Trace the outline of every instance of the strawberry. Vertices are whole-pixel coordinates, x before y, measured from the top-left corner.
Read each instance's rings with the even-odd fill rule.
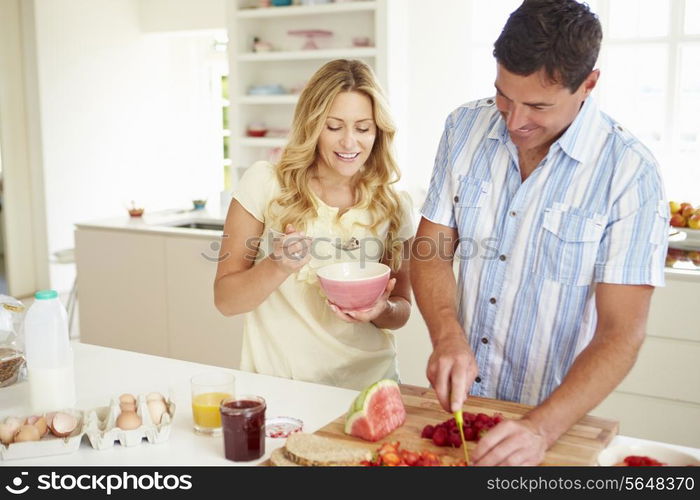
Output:
[[[450,432],[449,437],[449,441],[452,446],[457,448],[461,446],[462,444],[461,436],[458,429],[454,429]]]
[[[476,436],[476,432],[473,428],[469,427],[471,428],[465,428],[464,430],[465,440],[467,441],[471,441],[475,440]]]
[[[483,413],[479,413],[476,417],[476,421],[479,422],[486,423],[490,421],[491,419],[489,416]]]
[[[435,427],[431,425],[426,425],[423,429],[421,434],[421,438],[433,439],[432,438],[435,431]]]
[[[436,446],[446,446],[448,443],[448,433],[444,427],[438,427],[435,431],[432,438],[433,442]]]

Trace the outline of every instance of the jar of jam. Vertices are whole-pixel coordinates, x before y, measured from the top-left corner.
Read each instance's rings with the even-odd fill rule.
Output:
[[[261,396],[246,395],[224,399],[220,405],[221,420],[224,438],[225,458],[234,461],[248,461],[260,458],[265,453],[265,418],[266,402]]]

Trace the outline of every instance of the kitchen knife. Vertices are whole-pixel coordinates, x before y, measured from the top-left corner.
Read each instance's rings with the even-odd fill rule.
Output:
[[[465,462],[468,467],[469,463],[469,459],[466,441],[465,441],[463,429],[463,413],[461,409],[453,413],[457,424],[460,434],[462,442],[462,446],[464,451]]]

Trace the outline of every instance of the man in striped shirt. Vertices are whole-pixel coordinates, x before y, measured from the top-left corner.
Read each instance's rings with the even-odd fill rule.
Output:
[[[591,95],[600,73],[594,68],[602,36],[599,20],[586,6],[574,0],[526,0],[510,17],[493,50],[497,62],[496,97],[468,103],[455,110],[447,119],[415,243],[411,265],[414,293],[429,330],[434,348],[426,371],[443,407],[450,412],[461,408],[467,394],[538,405],[521,420],[502,422],[481,439],[472,457],[477,464],[538,464],[559,436],[606,397],[631,369],[643,340],[652,288],[663,285],[668,213],[658,167],[651,153],[620,125],[599,110]],[[452,271],[455,258],[460,262],[457,282]]]

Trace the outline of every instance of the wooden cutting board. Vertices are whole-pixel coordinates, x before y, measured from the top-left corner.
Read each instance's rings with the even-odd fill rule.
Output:
[[[437,454],[448,454],[463,460],[463,452],[461,448],[437,447],[430,440],[419,437],[423,428],[427,424],[435,425],[451,417],[440,405],[433,390],[409,385],[400,385],[407,416],[405,424],[380,441],[372,443],[344,434],[345,415],[342,415],[313,434],[365,446],[375,452],[383,442],[399,441],[402,448],[418,451],[427,449]],[[619,422],[591,416],[586,416],[573,426],[547,451],[543,465],[595,465],[597,456],[610,442],[617,433],[619,426]],[[522,404],[469,396],[463,410],[473,413],[484,413],[491,415],[496,412],[500,412],[507,418],[519,418],[533,407]],[[468,451],[472,451],[477,443],[468,441]]]

